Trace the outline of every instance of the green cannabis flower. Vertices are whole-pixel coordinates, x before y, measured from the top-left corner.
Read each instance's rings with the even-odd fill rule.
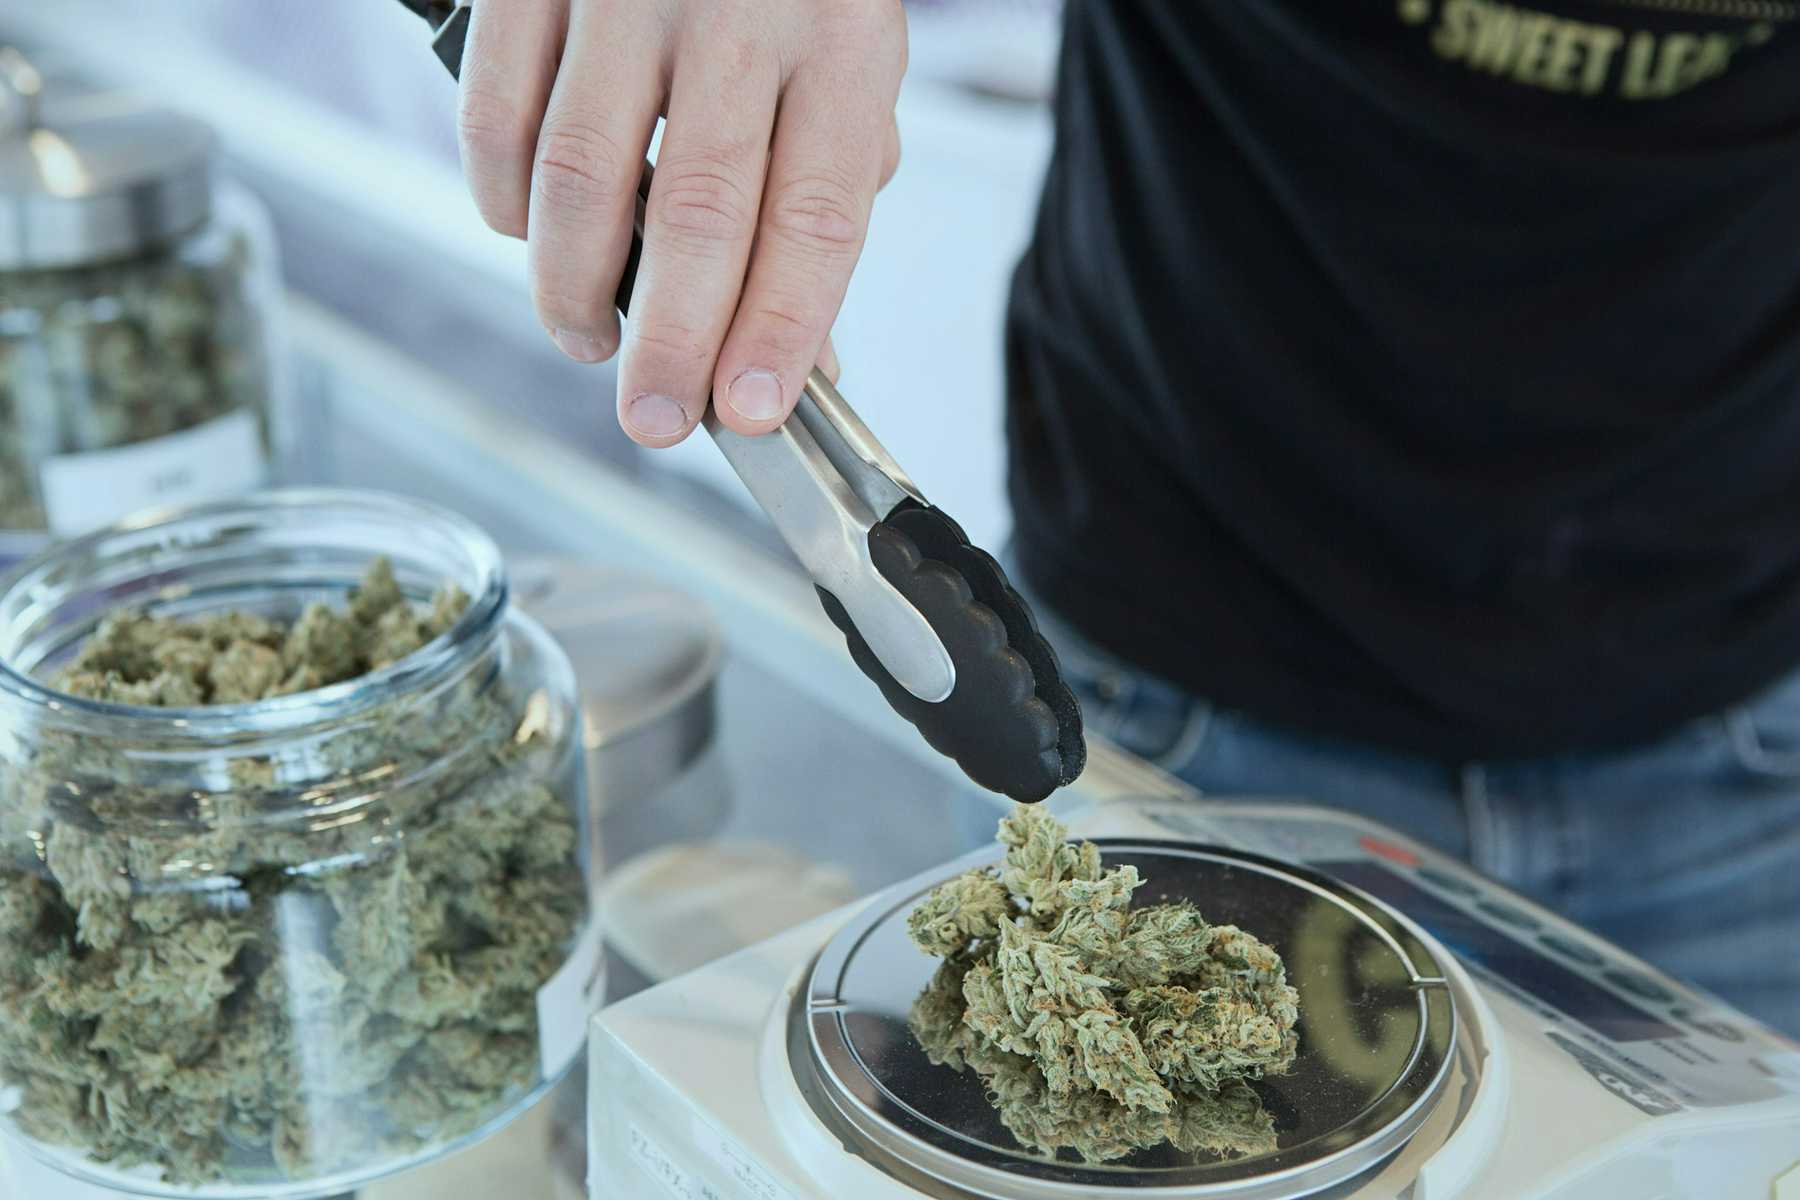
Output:
[[[970,871],[939,886],[909,913],[908,932],[922,951],[945,959],[911,1010],[910,1026],[933,1063],[980,1074],[1004,1124],[1022,1144],[1050,1155],[1069,1148],[1089,1162],[1103,1162],[1168,1142],[1184,1152],[1245,1155],[1272,1151],[1277,1143],[1272,1120],[1246,1081],[1289,1070],[1297,1052],[1297,996],[1275,951],[1241,929],[1208,925],[1191,903],[1132,908],[1132,896],[1144,882],[1131,864],[1105,871],[1094,843],[1069,843],[1063,826],[1041,808],[1022,805],[1000,823],[999,839],[1008,849],[1001,868]]]
[[[0,1082],[19,1093],[11,1118],[26,1135],[120,1167],[158,1164],[171,1184],[309,1178],[415,1152],[483,1125],[524,1094],[540,1077],[537,991],[563,964],[586,915],[571,745],[495,670],[477,670],[428,696],[397,697],[360,714],[354,728],[211,760],[209,789],[139,747],[129,755],[99,739],[50,732],[0,766]],[[191,620],[125,612],[107,618],[53,682],[68,695],[147,707],[198,706],[265,700],[352,679],[399,660],[451,628],[468,603],[456,588],[443,588],[427,610],[406,601],[386,561],[377,561],[343,610],[315,603],[289,624],[238,611]]]

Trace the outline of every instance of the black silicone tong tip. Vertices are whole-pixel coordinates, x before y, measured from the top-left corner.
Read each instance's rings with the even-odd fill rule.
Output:
[[[405,6],[427,21],[433,32],[433,47],[438,56],[453,76],[459,74],[468,31],[471,10],[466,4],[459,6],[452,0],[400,0]]]
[[[875,567],[926,617],[950,653],[957,672],[952,696],[934,705],[911,695],[882,667],[837,599],[820,588],[821,600],[860,669],[879,686],[890,705],[917,728],[931,746],[954,761],[979,785],[1022,802],[1035,803],[1074,780],[1085,766],[1086,749],[1079,703],[1063,678],[1053,649],[1041,634],[1029,609],[992,556],[971,544],[962,529],[941,510],[907,503],[873,528],[869,539]]]

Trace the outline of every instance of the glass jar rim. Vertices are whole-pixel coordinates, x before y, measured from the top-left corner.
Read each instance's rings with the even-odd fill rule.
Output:
[[[197,742],[237,741],[339,722],[400,695],[425,690],[453,672],[491,640],[507,607],[508,587],[501,551],[485,531],[458,513],[430,502],[372,490],[329,488],[293,488],[146,512],[49,548],[20,564],[0,581],[0,701],[103,726],[140,731],[154,722],[162,735]],[[258,514],[297,513],[309,509],[347,511],[432,530],[453,544],[470,572],[469,604],[449,630],[403,658],[361,676],[319,688],[264,700],[189,707],[158,707],[89,699],[61,692],[19,666],[16,659],[26,645],[24,615],[42,606],[47,575],[113,543],[134,544],[190,525],[239,516],[253,520]]]

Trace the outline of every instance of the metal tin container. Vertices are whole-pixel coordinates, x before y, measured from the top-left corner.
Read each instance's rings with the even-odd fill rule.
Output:
[[[729,786],[715,752],[717,683],[723,660],[723,638],[707,607],[686,594],[644,575],[570,561],[541,559],[521,562],[512,570],[514,601],[554,635],[573,663],[581,691],[582,731],[590,805],[598,822],[606,865],[613,868],[655,846],[702,839],[715,832],[728,815]]]
[[[670,797],[670,788],[711,750],[716,728],[716,693],[725,645],[713,617],[697,599],[640,574],[568,561],[528,560],[513,569],[513,598],[555,636],[568,654],[581,685],[581,742],[587,753],[590,799],[605,829],[617,819],[619,843],[606,851],[611,863],[640,850],[639,837],[665,841],[698,836],[724,815],[724,789],[685,805]],[[662,813],[662,827],[636,835],[623,819],[649,807]]]

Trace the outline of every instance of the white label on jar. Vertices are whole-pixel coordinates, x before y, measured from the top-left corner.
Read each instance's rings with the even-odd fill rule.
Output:
[[[597,1006],[603,975],[602,937],[599,920],[591,919],[567,961],[539,990],[536,996],[542,1073],[545,1079],[554,1078],[570,1064],[585,1042],[588,1019]]]
[[[696,1115],[693,1122],[694,1140],[745,1194],[755,1200],[794,1200],[793,1194],[784,1187],[759,1163],[732,1140]]]
[[[45,513],[50,531],[62,537],[84,533],[145,509],[221,498],[256,489],[266,482],[267,468],[256,414],[243,410],[167,436],[109,449],[54,456],[40,464],[40,479]]]

